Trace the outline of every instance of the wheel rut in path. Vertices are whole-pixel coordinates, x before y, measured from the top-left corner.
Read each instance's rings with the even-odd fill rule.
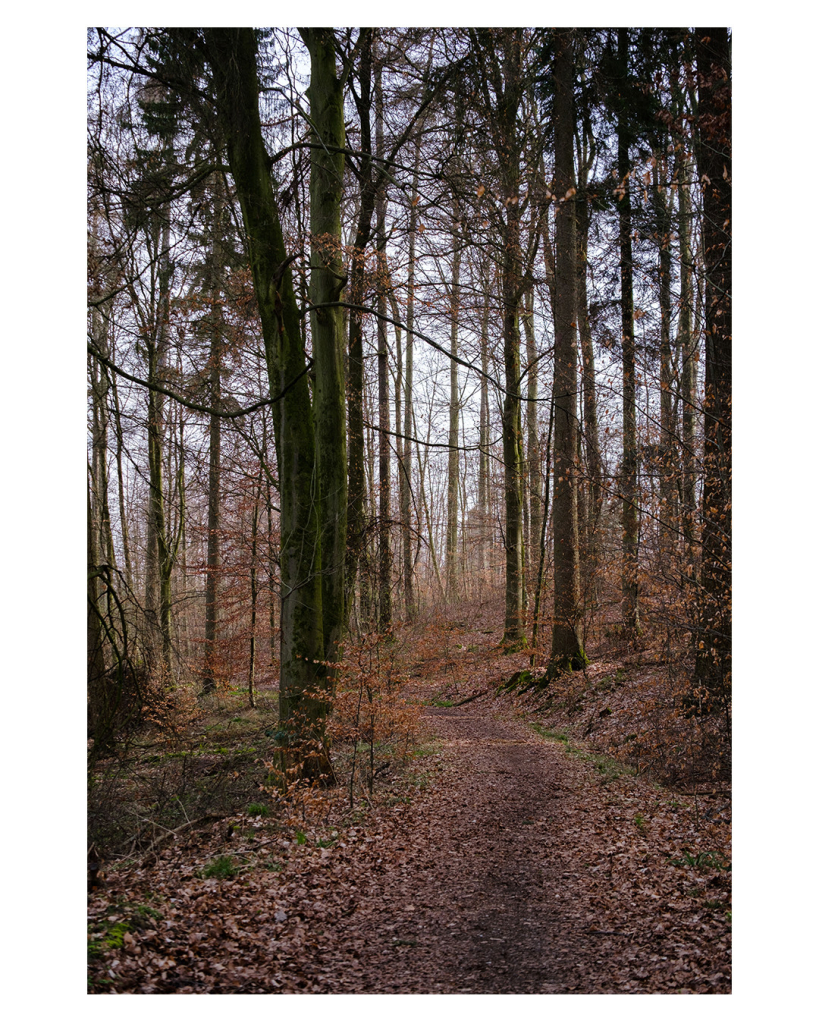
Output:
[[[557,746],[540,741],[519,724],[495,719],[477,707],[428,710],[429,723],[445,750],[445,767],[434,794],[409,811],[397,831],[384,837],[383,855],[361,879],[360,895],[354,912],[334,929],[333,950],[317,950],[311,975],[322,978],[327,991],[446,993],[552,993],[601,990],[587,981],[589,974],[599,977],[607,971],[582,909],[571,895],[572,862],[581,855],[561,836],[561,825],[575,813],[575,788],[583,784],[583,777]]]

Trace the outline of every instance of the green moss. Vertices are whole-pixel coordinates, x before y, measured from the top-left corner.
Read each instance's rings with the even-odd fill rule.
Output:
[[[535,678],[530,670],[526,669],[514,672],[507,682],[501,688],[509,692],[518,690],[524,691],[532,687],[536,682]]]
[[[202,877],[207,878],[216,878],[225,879],[232,878],[237,874],[238,869],[234,862],[232,857],[223,855],[218,857],[204,868],[202,873]]]

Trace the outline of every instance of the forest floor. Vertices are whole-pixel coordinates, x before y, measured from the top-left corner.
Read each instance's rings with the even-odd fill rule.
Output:
[[[529,662],[526,654],[503,654],[492,618],[476,613],[466,622],[430,625],[398,644],[397,660],[405,673],[400,702],[414,718],[403,745],[374,742],[356,776],[350,746],[339,757],[339,787],[278,805],[259,780],[256,750],[275,703],[263,690],[257,710],[239,709],[239,696],[221,698],[169,752],[149,743],[132,755],[127,775],[110,765],[107,778],[117,778],[116,799],[142,824],[129,845],[109,857],[89,897],[89,991],[103,993],[726,993],[731,991],[730,788],[724,768],[705,778],[702,729],[663,715],[656,652],[598,660],[556,692],[512,696],[496,685]],[[202,793],[219,778],[219,809],[197,817],[186,793]],[[672,776],[679,764],[676,789],[658,782],[659,767]],[[160,817],[176,801],[183,817]],[[679,756],[669,758],[670,729]]]

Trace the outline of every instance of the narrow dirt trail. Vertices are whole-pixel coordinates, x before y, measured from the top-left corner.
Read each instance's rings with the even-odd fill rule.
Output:
[[[500,719],[475,704],[460,708],[427,710],[428,722],[442,743],[441,774],[430,798],[409,809],[398,828],[382,833],[366,867],[364,861],[351,913],[334,926],[331,945],[315,944],[310,965],[300,965],[313,992],[518,993],[728,991],[726,975],[707,978],[696,968],[697,944],[661,922],[670,916],[654,885],[644,885],[650,872],[667,872],[667,864],[642,864],[625,886],[618,880],[622,899],[614,906],[604,896],[618,872],[618,848],[611,841],[612,822],[623,821],[632,797],[600,786],[588,766],[568,757],[558,744],[545,742],[517,722]]]
[[[97,965],[121,992],[238,993],[730,993],[730,917],[724,910],[729,883],[725,871],[680,861],[680,851],[712,849],[707,831],[682,801],[648,782],[569,754],[560,742],[545,740],[516,717],[507,698],[497,696],[450,708],[424,707],[424,719],[436,751],[419,756],[391,800],[388,786],[372,808],[332,834],[338,838],[324,847],[275,824],[267,831],[259,820],[253,836],[235,840],[222,820],[208,827],[209,846],[202,835],[166,847],[152,865],[121,865],[91,907],[96,921],[119,906],[149,903],[162,907],[161,921],[132,926],[115,951],[104,947]],[[203,878],[202,862],[229,851],[246,866],[235,878]]]
[[[374,902],[355,926],[371,936],[361,967],[360,991],[400,991],[466,993],[527,993],[576,991],[584,983],[584,952],[590,944],[575,916],[570,915],[560,888],[565,861],[554,848],[561,821],[572,814],[572,775],[559,750],[525,734],[521,727],[492,720],[473,707],[462,709],[438,709],[428,714],[446,753],[445,784],[440,786],[430,807],[436,817],[413,822],[412,833],[418,848],[380,879],[377,888],[385,899]]]

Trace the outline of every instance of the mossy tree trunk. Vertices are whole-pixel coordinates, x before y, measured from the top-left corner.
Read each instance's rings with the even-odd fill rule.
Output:
[[[279,471],[281,510],[281,616],[280,733],[307,776],[331,774],[325,739],[325,725],[330,706],[325,658],[322,594],[321,499],[316,452],[314,417],[308,385],[306,359],[300,332],[300,317],[260,124],[256,37],[253,29],[206,29],[205,40],[216,91],[217,113],[226,141],[229,164],[239,197],[262,326],[270,389],[273,396],[284,390],[273,416]],[[319,372],[325,373],[325,362],[316,360],[317,390]]]
[[[336,306],[346,280],[343,266],[341,242],[341,205],[344,156],[345,135],[342,84],[336,73],[334,36],[331,29],[300,29],[311,56],[310,110],[313,129],[311,137],[311,263],[310,292],[313,352],[316,364],[315,413],[318,478],[321,497],[322,599],[325,661],[334,662],[346,623],[345,561],[347,538],[347,456],[343,358],[345,339],[343,311]]]

